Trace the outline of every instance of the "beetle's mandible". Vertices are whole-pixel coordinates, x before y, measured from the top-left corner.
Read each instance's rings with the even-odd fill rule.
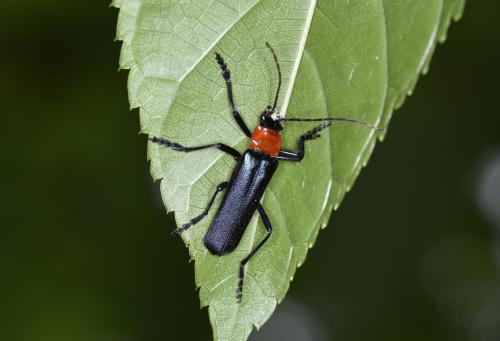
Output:
[[[216,53],[215,58],[219,66],[226,85],[229,104],[232,115],[242,131],[250,140],[249,147],[242,155],[235,149],[230,146],[220,143],[214,143],[200,146],[188,147],[182,145],[160,137],[149,137],[152,142],[172,149],[178,152],[192,152],[210,148],[216,148],[223,152],[230,154],[237,162],[229,181],[219,184],[203,212],[186,223],[174,230],[172,234],[179,234],[201,221],[208,213],[212,206],[218,193],[225,191],[224,195],[208,231],[204,238],[204,244],[211,253],[218,256],[222,256],[231,252],[237,247],[255,211],[259,214],[267,231],[267,235],[262,239],[240,263],[239,272],[239,281],[236,290],[236,298],[239,303],[242,298],[246,264],[268,240],[272,233],[271,221],[265,211],[260,202],[265,191],[278,165],[278,160],[297,162],[301,161],[305,154],[304,142],[320,138],[319,132],[331,125],[331,121],[339,121],[360,124],[376,130],[383,130],[368,123],[348,118],[282,118],[276,110],[282,80],[280,67],[276,54],[271,46],[266,43],[273,56],[278,73],[278,85],[273,105],[266,108],[260,115],[260,124],[251,132],[235,106],[230,71],[221,55]],[[294,151],[281,148],[281,139],[280,132],[283,128],[283,121],[298,122],[324,122],[299,136],[297,143],[298,149]]]

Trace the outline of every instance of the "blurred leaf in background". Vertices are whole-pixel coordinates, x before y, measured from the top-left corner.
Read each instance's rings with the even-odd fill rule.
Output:
[[[211,333],[206,311],[200,309],[184,245],[167,234],[175,225],[171,216],[166,216],[159,195],[158,185],[151,182],[144,157],[145,137],[138,134],[138,114],[127,112],[126,73],[115,72],[120,46],[111,44],[115,34],[117,11],[103,7],[102,1],[43,2],[6,0],[0,3],[1,54],[0,85],[2,104],[2,189],[0,197],[3,217],[0,242],[1,294],[0,339],[17,341],[50,340],[162,340],[176,338],[203,340]],[[500,6],[497,2],[469,2],[466,16],[450,30],[448,43],[439,47],[429,75],[420,80],[415,92],[392,121],[390,133],[347,199],[308,257],[308,265],[299,272],[287,297],[258,335],[279,335],[280,321],[290,321],[315,340],[423,340],[450,341],[473,340],[487,334],[492,341],[500,337],[487,315],[477,314],[473,328],[446,302],[440,288],[431,289],[434,270],[427,264],[444,264],[453,258],[441,258],[444,253],[459,257],[461,248],[447,242],[463,235],[476,241],[467,256],[471,268],[481,271],[465,271],[468,282],[492,281],[498,274],[492,250],[497,250],[492,220],[476,201],[482,160],[500,147],[500,106],[496,99],[499,89],[500,25],[496,19]],[[464,277],[448,276],[438,283],[445,288],[459,286]],[[314,316],[311,322],[302,316]],[[321,337],[309,330],[321,331]]]

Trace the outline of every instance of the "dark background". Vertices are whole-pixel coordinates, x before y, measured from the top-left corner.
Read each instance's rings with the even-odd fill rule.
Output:
[[[2,0],[0,11],[1,176],[0,293],[0,340],[21,341],[139,340],[150,341],[173,339],[210,340],[211,331],[206,310],[199,310],[199,301],[194,286],[193,269],[182,241],[168,235],[174,224],[172,215],[167,216],[159,198],[158,189],[149,176],[145,136],[139,135],[138,111],[129,112],[126,89],[127,71],[117,72],[120,43],[114,43],[117,11],[101,1],[24,1]],[[299,329],[287,340],[437,340],[500,340],[500,213],[500,26],[498,1],[469,2],[462,20],[450,28],[448,42],[438,47],[428,75],[419,80],[415,93],[393,117],[386,142],[378,145],[370,163],[309,254],[306,264],[298,271],[285,302],[255,339],[279,340],[294,327]]]

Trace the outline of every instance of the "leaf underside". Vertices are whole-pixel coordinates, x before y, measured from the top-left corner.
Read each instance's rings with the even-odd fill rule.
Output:
[[[280,98],[281,112],[293,117],[350,117],[387,127],[392,113],[412,91],[420,73],[425,71],[437,42],[443,42],[451,19],[459,20],[465,0],[375,0],[371,1],[291,0],[216,0],[175,1],[171,0],[115,0],[112,5],[120,9],[116,39],[123,41],[119,67],[130,70],[128,86],[131,108],[140,108],[141,133],[160,136],[187,146],[194,146],[214,142],[223,142],[243,152],[249,143],[230,115],[224,83],[213,57],[215,51],[223,55],[232,73],[236,104],[250,128],[258,124],[258,114],[272,102],[276,87],[277,75],[271,55],[264,45],[267,40],[276,50],[282,68],[284,81]],[[254,325],[258,328],[270,317],[278,302],[283,300],[297,267],[302,264],[320,229],[326,225],[333,208],[337,208],[371,154],[378,136],[374,131],[356,125],[338,124],[323,133],[321,138],[306,145],[306,158],[298,164],[281,163],[263,199],[263,204],[275,228],[272,237],[247,266],[243,299],[238,305],[235,298],[239,262],[266,233],[257,215],[252,219],[237,250],[223,257],[212,256],[201,243],[215,211],[182,235],[195,265],[196,286],[200,288],[201,307],[208,306],[215,340],[246,340]],[[153,179],[161,179],[161,191],[167,211],[175,211],[176,220],[180,225],[202,212],[218,183],[228,180],[236,161],[216,150],[183,154],[149,143],[148,152]],[[297,137],[312,125],[288,123],[283,133],[283,145],[294,150]]]

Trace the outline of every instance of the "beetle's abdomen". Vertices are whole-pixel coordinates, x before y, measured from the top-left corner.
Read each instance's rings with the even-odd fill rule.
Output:
[[[255,212],[257,203],[260,201],[270,180],[276,169],[278,164],[277,160],[266,155],[252,150],[247,150],[241,158],[233,171],[232,176],[223,198],[210,227],[204,239],[205,245],[210,252],[216,255],[223,255],[231,252],[237,247],[250,220]]]

